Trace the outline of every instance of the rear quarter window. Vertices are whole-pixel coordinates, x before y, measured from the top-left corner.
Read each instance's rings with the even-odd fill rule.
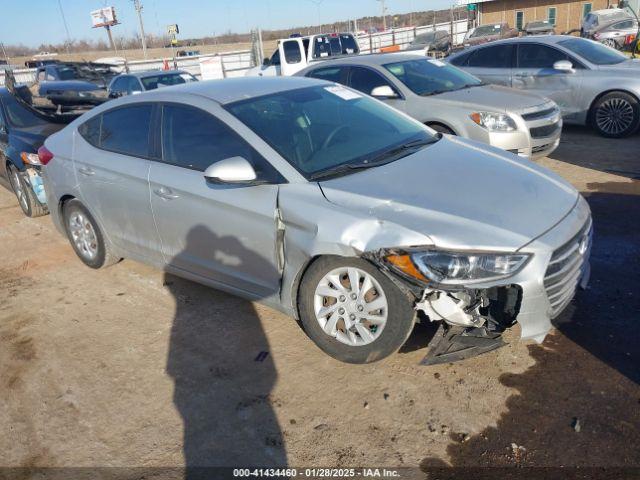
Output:
[[[96,147],[99,147],[100,129],[101,127],[102,115],[98,115],[79,125],[78,132],[87,142]]]

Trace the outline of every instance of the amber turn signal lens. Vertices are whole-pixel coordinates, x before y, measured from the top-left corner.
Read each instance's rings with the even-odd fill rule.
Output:
[[[409,255],[402,255],[392,254],[385,257],[386,260],[397,269],[407,275],[423,282],[429,282],[429,279],[424,276],[416,267],[411,259]]]

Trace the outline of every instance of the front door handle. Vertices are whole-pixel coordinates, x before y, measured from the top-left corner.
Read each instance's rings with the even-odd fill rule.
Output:
[[[84,175],[89,176],[95,175],[95,171],[89,167],[81,167],[78,169],[79,173],[80,173]]]
[[[161,187],[153,190],[154,193],[161,198],[162,198],[166,200],[171,200],[179,198],[179,195],[173,193],[172,190],[166,187]]]

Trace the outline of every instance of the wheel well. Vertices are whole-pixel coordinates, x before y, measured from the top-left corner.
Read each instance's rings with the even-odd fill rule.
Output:
[[[292,288],[292,303],[294,308],[294,312],[297,320],[299,320],[299,309],[298,305],[299,291],[302,279],[310,266],[316,261],[324,255],[316,255],[307,260],[307,261],[300,270],[297,275],[293,283]]]
[[[606,95],[613,93],[623,93],[629,95],[635,99],[636,101],[640,103],[640,98],[632,92],[620,89],[612,89],[602,92],[594,98],[590,105],[587,113],[588,117],[588,121],[591,122],[592,118],[592,114],[593,108],[599,99]]]
[[[430,127],[435,125],[438,126],[445,128],[448,130],[450,130],[455,135],[457,135],[454,129],[447,125],[441,122],[434,121],[432,122],[426,122],[425,125]]]
[[[58,206],[58,210],[59,216],[62,216],[64,208],[64,205],[69,201],[75,198],[74,196],[70,195],[64,195],[59,201]]]

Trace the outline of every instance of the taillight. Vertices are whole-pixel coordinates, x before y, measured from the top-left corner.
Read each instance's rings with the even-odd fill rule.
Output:
[[[38,150],[38,157],[42,165],[46,165],[52,160],[54,156],[52,152],[50,152],[43,144]]]

